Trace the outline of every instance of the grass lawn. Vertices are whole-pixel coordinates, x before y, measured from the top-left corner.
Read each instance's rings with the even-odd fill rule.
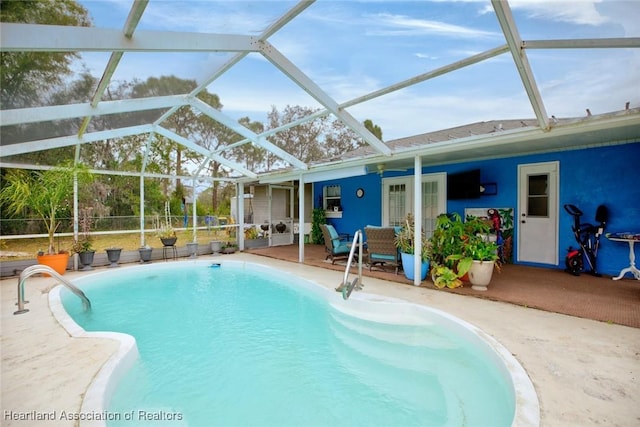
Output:
[[[34,259],[39,251],[46,251],[48,244],[48,238],[33,238],[29,239],[0,239],[0,260],[11,260]],[[93,248],[98,252],[104,252],[106,248],[118,247],[124,250],[137,250],[140,246],[140,232],[102,235],[91,234]],[[198,230],[197,235],[198,244],[207,244],[213,240],[227,241],[231,239],[226,231],[214,230]],[[193,240],[193,230],[175,232],[178,238],[176,246],[184,246]],[[73,237],[56,237],[56,249],[71,251],[73,243]],[[162,248],[162,242],[151,230],[145,234],[145,244],[155,248]]]

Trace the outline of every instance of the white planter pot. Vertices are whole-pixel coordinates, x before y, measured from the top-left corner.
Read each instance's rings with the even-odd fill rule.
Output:
[[[222,241],[210,241],[210,243],[211,249],[213,254],[218,254],[221,252],[222,248]]]
[[[189,242],[188,244],[187,242],[187,247],[188,253],[190,258],[197,258],[198,244],[197,242]]]
[[[494,261],[478,261],[474,260],[472,265],[468,272],[469,280],[472,285],[472,289],[480,291],[487,291],[487,286],[491,280],[494,268]]]

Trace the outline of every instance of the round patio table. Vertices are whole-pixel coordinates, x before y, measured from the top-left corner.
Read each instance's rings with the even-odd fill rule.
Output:
[[[629,272],[633,274],[636,280],[640,280],[640,271],[635,265],[635,259],[634,246],[635,242],[640,241],[640,233],[607,233],[606,236],[609,240],[613,241],[622,242],[627,242],[629,246],[629,266],[621,270],[618,276],[613,278],[613,280],[619,280],[624,277],[625,274]]]

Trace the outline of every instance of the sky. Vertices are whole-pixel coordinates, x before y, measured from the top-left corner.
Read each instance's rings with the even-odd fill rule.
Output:
[[[506,43],[489,0],[377,1],[332,1],[318,0],[270,38],[269,42],[339,104]],[[382,128],[384,141],[481,121],[534,118],[534,113],[514,64],[511,54],[507,53],[349,108],[348,112],[361,122],[368,118]],[[527,54],[548,115],[559,117],[583,117],[588,107],[593,115],[625,109],[626,101],[634,108],[640,106],[640,49],[631,49],[590,49],[528,50]],[[511,0],[510,5],[522,40],[621,37],[640,37],[640,1],[606,0]],[[225,33],[257,35],[297,3],[292,1],[263,1],[151,0],[136,30]],[[288,104],[322,108],[317,102],[258,53],[252,53],[208,86],[208,91],[220,95],[224,113],[236,119],[247,116],[253,120],[266,121],[266,115],[274,106],[281,112]],[[125,53],[114,76],[116,81],[171,75],[200,82],[209,77],[231,54],[213,53]],[[97,27],[122,29],[133,0],[82,0]],[[110,55],[104,53],[85,53],[77,67],[85,67],[98,79]]]

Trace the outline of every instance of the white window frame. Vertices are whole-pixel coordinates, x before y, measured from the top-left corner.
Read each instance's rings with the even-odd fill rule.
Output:
[[[407,199],[406,200],[404,217],[409,212],[413,213],[414,199],[414,178],[412,174],[407,176],[384,178],[382,180],[382,205],[381,209],[382,215],[381,222],[383,226],[390,226],[389,209],[389,194],[388,187],[391,185],[405,185]],[[433,212],[427,213],[423,206],[423,227],[429,238],[430,232],[425,225],[427,220],[435,219],[438,215],[447,211],[446,188],[446,172],[435,173],[423,174],[421,177],[421,183],[436,181],[438,185],[437,204],[437,214],[432,218]]]

